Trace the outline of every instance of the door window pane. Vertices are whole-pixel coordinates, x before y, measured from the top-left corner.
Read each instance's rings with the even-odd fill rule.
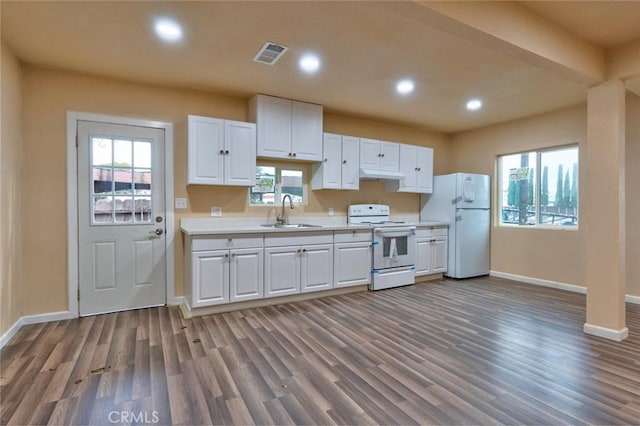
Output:
[[[134,151],[133,155],[134,159],[133,166],[137,168],[151,168],[151,143],[144,141],[134,141]]]
[[[91,154],[92,164],[91,171],[93,202],[92,209],[92,223],[97,224],[145,222],[151,222],[151,181],[152,177],[151,162],[151,142],[145,141],[135,141],[120,139],[114,140],[102,136],[91,138]]]
[[[111,139],[101,138],[92,138],[92,165],[104,165],[111,166],[113,161],[112,160],[112,143]]]
[[[131,167],[133,162],[132,161],[132,142],[127,140],[114,140],[114,167]]]

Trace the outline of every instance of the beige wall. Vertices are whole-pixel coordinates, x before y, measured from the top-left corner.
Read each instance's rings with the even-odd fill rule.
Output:
[[[628,93],[627,98],[626,133],[627,138],[626,153],[626,243],[626,264],[627,294],[640,296],[640,265],[638,261],[640,257],[640,164],[640,96]]]
[[[186,186],[186,114],[194,114],[246,121],[248,112],[247,99],[188,90],[149,86],[27,66],[24,72],[24,135],[25,179],[22,189],[24,193],[24,221],[30,225],[24,229],[24,269],[25,315],[66,310],[66,223],[65,200],[66,111],[78,111],[174,122],[174,151],[175,197],[188,197],[189,210],[176,212],[176,226],[181,217],[207,217],[211,206],[222,206],[224,216],[268,216],[270,209],[247,206],[247,188],[196,186]],[[448,167],[447,139],[444,135],[404,126],[326,113],[325,130],[435,147],[436,172],[446,172]],[[329,207],[333,207],[338,215],[344,215],[348,204],[355,202],[386,202],[392,205],[392,213],[418,213],[419,196],[415,194],[384,194],[382,184],[374,182],[363,182],[360,192],[342,191],[310,191],[309,206],[298,207],[297,215],[324,215]],[[183,240],[180,234],[176,241],[176,294],[182,294],[182,266]]]
[[[22,88],[21,67],[15,56],[2,43],[1,48],[1,68],[0,72],[1,102],[0,161],[0,337],[21,317],[22,295],[22,289],[20,271],[20,243],[21,217],[20,201],[21,157],[22,134],[21,130],[22,106]]]
[[[522,151],[577,143],[584,147],[586,140],[586,106],[580,106],[458,134],[452,136],[452,170],[488,174],[494,179],[497,156]],[[501,227],[495,226],[497,209],[495,181],[493,185],[494,214],[491,241],[491,270],[529,277],[577,285],[585,285],[584,272],[584,225],[577,230],[549,230],[525,228]],[[580,182],[585,174],[585,169],[581,158],[580,165]],[[580,185],[580,198],[585,186]]]

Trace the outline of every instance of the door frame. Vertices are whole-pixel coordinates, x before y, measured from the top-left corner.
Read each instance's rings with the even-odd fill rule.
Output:
[[[174,192],[173,147],[173,123],[144,119],[140,119],[83,112],[67,111],[67,156],[66,160],[67,182],[67,282],[68,310],[73,317],[79,317],[79,306],[78,295],[79,285],[78,196],[77,181],[78,165],[77,134],[78,121],[89,121],[113,124],[155,128],[164,130],[165,182],[165,220],[166,227],[165,242],[166,298],[167,305],[181,304],[182,297],[175,298],[175,253],[174,246],[175,232],[173,202]]]

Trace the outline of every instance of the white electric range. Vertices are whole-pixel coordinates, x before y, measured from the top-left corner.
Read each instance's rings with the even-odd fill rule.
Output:
[[[415,283],[415,235],[416,225],[400,221],[391,221],[390,216],[390,206],[380,204],[357,204],[349,206],[347,219],[349,224],[370,224],[372,228],[372,278],[369,290],[378,290],[411,284]]]

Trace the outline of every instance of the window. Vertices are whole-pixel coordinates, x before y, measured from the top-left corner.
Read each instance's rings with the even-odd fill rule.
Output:
[[[91,147],[92,199],[92,224],[111,224],[152,222],[151,201],[151,189],[152,179],[151,160],[152,150],[150,141],[116,139],[105,136],[92,136]]]
[[[498,173],[500,212],[500,224],[505,225],[532,226],[561,226],[578,227],[578,146],[558,148],[500,156],[498,162]]]
[[[290,195],[294,204],[307,204],[306,187],[304,183],[304,170],[289,166],[285,167],[266,165],[257,165],[256,170],[256,185],[250,188],[249,199],[250,197],[250,205],[279,205],[286,194]]]

